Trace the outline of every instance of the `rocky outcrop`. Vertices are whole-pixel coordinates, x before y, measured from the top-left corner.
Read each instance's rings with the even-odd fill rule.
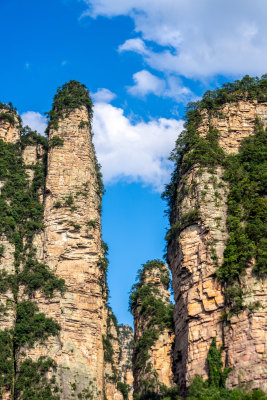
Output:
[[[146,395],[154,393],[162,394],[164,390],[170,388],[173,384],[172,362],[174,334],[172,328],[173,308],[170,302],[170,293],[168,292],[169,280],[168,268],[164,263],[158,260],[154,260],[146,263],[141,271],[139,275],[139,282],[134,286],[130,298],[131,310],[134,317],[134,353],[133,360],[134,382],[134,392],[137,396]]]
[[[16,111],[12,106],[1,103],[0,104],[0,139],[1,139],[5,142],[12,143],[16,143],[20,138],[20,119]]]
[[[227,316],[224,287],[216,276],[216,272],[224,261],[224,251],[229,234],[227,224],[229,184],[224,178],[224,169],[222,163],[212,164],[211,159],[203,161],[192,148],[183,153],[176,179],[176,190],[171,212],[171,229],[168,235],[168,259],[172,273],[174,294],[176,303],[174,316],[176,337],[174,357],[175,379],[183,390],[197,374],[206,379],[208,375],[206,360],[208,351],[213,337],[217,337],[217,343],[224,346],[224,361],[227,367],[233,368],[227,379],[227,386],[231,388],[240,385],[267,390],[266,347],[266,316],[267,287],[266,280],[256,278],[251,266],[247,265],[246,274],[240,275],[240,287],[242,287],[244,304],[239,312]],[[211,143],[209,135],[212,129],[218,136],[218,148],[216,148],[216,157],[220,157],[220,147],[224,152],[225,156],[238,153],[242,139],[255,134],[255,124],[258,119],[266,126],[267,118],[267,102],[255,100],[247,99],[229,101],[214,110],[208,110],[203,106],[200,110],[197,122],[193,121],[187,131],[197,129],[198,135]],[[184,166],[192,153],[197,158],[192,160],[189,168]],[[253,309],[252,303],[260,306]],[[201,156],[206,152],[203,146]]]

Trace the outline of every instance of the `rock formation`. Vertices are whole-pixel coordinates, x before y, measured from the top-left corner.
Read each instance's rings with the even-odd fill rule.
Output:
[[[173,307],[170,303],[170,293],[168,292],[169,282],[169,274],[167,266],[162,262],[158,260],[155,260],[146,262],[139,274],[139,282],[133,288],[130,300],[131,310],[134,317],[134,354],[133,361],[134,383],[134,392],[137,398],[154,393],[163,394],[173,385],[172,360],[173,354],[172,350],[174,338],[173,327]]]
[[[107,296],[106,274],[108,261],[106,256],[107,248],[101,237],[101,199],[103,188],[100,174],[93,147],[91,133],[92,103],[85,87],[73,80],[59,88],[54,98],[53,107],[49,114],[48,132],[49,140],[26,128],[21,129],[19,118],[14,107],[1,105],[0,116],[0,143],[1,163],[0,167],[1,197],[0,255],[1,259],[0,282],[0,319],[1,323],[0,340],[1,349],[0,364],[0,398],[7,399],[31,398],[35,396],[49,400],[62,399],[104,399],[105,393],[108,400],[123,400],[125,388],[117,375],[110,386],[105,376],[113,369],[104,358],[103,338],[113,334],[111,346],[115,362],[119,368],[120,349],[119,332],[110,320],[111,310],[106,306]]]
[[[205,93],[202,101],[194,105],[189,109],[184,131],[178,140],[173,155],[176,164],[171,183],[167,186],[164,196],[169,200],[171,228],[167,236],[168,242],[168,261],[172,272],[175,301],[175,330],[174,375],[176,381],[183,390],[197,374],[206,379],[208,375],[206,359],[213,338],[217,338],[217,343],[224,346],[223,358],[226,366],[232,368],[227,380],[227,387],[244,386],[266,390],[267,375],[266,356],[267,285],[262,251],[264,245],[263,232],[256,232],[255,223],[260,228],[263,224],[263,211],[266,206],[266,192],[262,183],[263,165],[263,153],[265,129],[267,121],[266,79],[254,80],[246,77],[241,81],[234,84],[227,84],[220,90]],[[256,167],[258,172],[252,175]]]
[[[0,140],[1,138],[4,142],[11,143],[15,143],[19,140],[20,136],[20,118],[17,113],[15,108],[11,105],[7,105],[2,103],[0,103]]]
[[[140,271],[130,297],[130,305],[134,320],[135,334],[128,326],[120,325],[107,303],[108,293],[106,278],[108,264],[107,247],[101,237],[101,199],[103,187],[91,136],[92,103],[85,86],[73,80],[59,88],[48,116],[48,139],[23,126],[14,106],[0,103],[0,390],[0,399],[7,400],[37,399],[58,400],[82,399],[105,400],[178,399],[177,382],[184,396],[193,379],[198,389],[230,392],[225,389],[238,387],[267,389],[267,362],[266,203],[266,171],[267,81],[265,75],[261,79],[247,77],[204,95],[202,100],[189,106],[184,131],[178,139],[172,157],[176,163],[170,184],[166,188],[164,196],[168,201],[171,227],[167,235],[168,245],[167,257],[172,272],[175,307],[170,303],[168,267],[160,260],[148,261]]]
[[[133,340],[133,333],[131,328],[126,325],[119,325],[115,316],[109,307],[107,310],[107,327],[106,334],[103,339],[104,347],[105,373],[104,383],[105,381],[105,400],[133,400],[133,383],[132,362]]]
[[[48,154],[44,209],[44,224],[43,261],[59,278],[65,280],[66,290],[64,294],[53,298],[53,302],[40,294],[36,295],[35,300],[40,310],[58,322],[61,327],[60,335],[48,339],[44,346],[35,347],[31,352],[32,359],[44,355],[48,355],[57,363],[57,367],[59,384],[63,391],[62,398],[67,399],[82,393],[90,392],[96,397],[102,393],[103,371],[103,355],[102,336],[104,332],[104,309],[105,301],[101,284],[102,274],[100,260],[102,252],[101,245],[101,232],[100,213],[101,195],[97,176],[95,156],[92,145],[90,127],[90,116],[86,105],[78,105],[67,111],[59,109],[57,102],[62,99],[64,105],[64,97],[71,96],[67,91],[76,90],[69,85],[62,89],[57,98],[53,107],[56,113],[61,113],[56,121],[52,117],[49,132],[49,149]]]
[[[134,336],[132,328],[127,325],[122,325],[122,324],[118,326],[119,330],[119,337],[121,352],[121,356],[119,366],[118,368],[120,372],[121,376],[120,381],[127,385],[128,389],[128,400],[133,400],[133,362],[132,364],[133,354]]]

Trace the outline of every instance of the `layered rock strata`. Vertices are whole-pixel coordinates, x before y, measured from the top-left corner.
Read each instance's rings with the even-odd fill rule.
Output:
[[[173,376],[172,367],[174,334],[172,328],[172,314],[173,310],[170,301],[170,294],[168,290],[169,282],[168,268],[165,264],[157,260],[146,263],[139,276],[139,283],[135,286],[131,296],[131,308],[134,319],[134,355],[133,360],[134,382],[134,392],[138,395],[146,395],[153,393],[161,394],[162,387],[169,388],[173,385]]]
[[[262,306],[252,312],[248,308],[233,316],[226,323],[222,319],[225,308],[224,292],[216,275],[216,271],[223,262],[225,245],[228,235],[226,222],[227,216],[227,198],[229,190],[227,182],[223,180],[224,170],[222,166],[204,167],[196,162],[185,173],[180,169],[175,202],[172,207],[171,222],[172,228],[169,234],[168,258],[173,278],[173,286],[176,306],[174,315],[176,340],[174,357],[175,371],[175,380],[184,389],[197,374],[206,379],[208,375],[206,360],[208,351],[213,337],[217,337],[217,343],[224,346],[224,361],[227,366],[233,368],[227,380],[227,386],[249,385],[249,387],[267,389],[266,348],[266,324],[267,316],[266,312],[267,290],[266,280],[259,280],[252,274],[252,268],[247,268],[245,276],[240,277],[244,295],[244,304],[260,303]],[[200,136],[206,138],[211,127],[218,130],[218,143],[226,155],[238,153],[242,138],[255,134],[255,123],[258,118],[266,127],[267,117],[267,103],[255,100],[241,100],[234,102],[228,102],[215,111],[201,110],[201,120],[197,129]]]
[[[52,300],[45,297],[39,292],[35,297],[35,301],[41,311],[58,322],[61,328],[59,336],[49,338],[44,346],[37,346],[27,353],[35,360],[40,356],[50,356],[57,364],[57,371],[56,376],[61,392],[60,398],[67,399],[88,393],[96,398],[102,398],[104,369],[102,337],[105,325],[104,316],[104,309],[105,303],[101,285],[102,273],[99,262],[102,253],[101,244],[101,230],[99,209],[101,202],[95,166],[95,157],[91,140],[90,123],[87,108],[84,106],[70,111],[67,116],[59,119],[57,129],[49,129],[49,143],[53,144],[55,137],[61,139],[60,144],[49,149],[47,171],[44,208],[44,241],[39,245],[43,247],[43,260],[59,278],[64,279],[66,286],[66,291],[63,296],[57,295]]]

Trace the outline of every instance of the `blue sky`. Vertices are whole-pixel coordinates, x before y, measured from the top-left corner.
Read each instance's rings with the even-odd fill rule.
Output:
[[[109,282],[111,297],[110,302],[120,323],[133,323],[128,310],[128,293],[135,280],[137,269],[150,258],[162,258],[165,246],[164,238],[168,222],[164,214],[165,205],[159,196],[169,179],[171,166],[167,159],[177,137],[182,129],[185,103],[198,99],[207,89],[212,89],[226,81],[237,79],[246,74],[254,76],[266,73],[267,57],[267,9],[266,0],[124,0],[0,0],[1,31],[0,102],[12,101],[23,118],[24,122],[40,132],[44,131],[46,123],[44,112],[49,111],[56,88],[71,79],[79,80],[90,89],[94,102],[94,141],[103,172],[106,190],[103,202],[103,235],[110,248]]]

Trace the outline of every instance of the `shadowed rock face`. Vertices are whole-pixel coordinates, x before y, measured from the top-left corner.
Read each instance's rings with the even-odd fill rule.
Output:
[[[169,242],[168,249],[168,259],[172,273],[174,294],[176,303],[174,316],[176,337],[174,357],[175,379],[182,389],[187,386],[196,374],[207,377],[206,357],[213,337],[217,337],[217,343],[225,345],[224,358],[226,365],[233,368],[227,380],[227,387],[234,387],[240,384],[249,385],[253,388],[267,389],[266,349],[267,289],[266,280],[257,280],[252,273],[252,268],[248,268],[245,276],[240,280],[244,291],[244,305],[259,301],[263,307],[251,312],[247,309],[232,317],[230,323],[223,322],[221,317],[225,306],[223,291],[215,275],[216,269],[223,263],[225,244],[228,236],[226,223],[227,213],[227,197],[229,189],[226,181],[222,179],[224,171],[220,165],[211,169],[195,164],[179,178],[175,204],[172,211],[171,224],[176,227],[185,217],[189,220]],[[202,120],[198,128],[200,135],[205,138],[211,125],[219,130],[218,143],[226,154],[237,154],[242,139],[254,134],[255,122],[258,117],[267,126],[267,103],[252,100],[227,103],[212,114],[202,110],[201,115]],[[189,218],[195,210],[199,210],[194,218]]]
[[[163,326],[156,322],[157,312],[159,316],[163,308],[169,314],[169,318],[172,319],[172,310],[170,304],[170,294],[168,290],[169,283],[168,276],[168,267],[163,263],[157,260],[148,262],[144,267],[140,275],[140,281],[133,293],[134,297],[132,301],[132,313],[134,317],[134,340],[135,346],[133,363],[134,371],[134,392],[140,395],[150,391],[154,393],[160,393],[160,384],[168,388],[173,385],[173,376],[172,367],[173,351],[172,351],[174,336],[171,324]],[[139,349],[140,344],[144,337],[153,337],[153,330],[157,331],[155,339],[150,340],[150,346],[147,347],[148,356],[145,361],[143,351]],[[149,310],[149,306],[154,306],[155,303],[157,309]]]
[[[107,328],[104,340],[105,377],[104,381],[105,393],[105,400],[123,400],[127,392],[128,400],[133,400],[133,379],[132,364],[133,342],[133,330],[127,325],[118,325],[116,318],[110,309],[107,309]]]
[[[133,367],[132,363],[133,353],[134,335],[131,327],[127,325],[119,325],[119,337],[121,352],[121,356],[119,366],[119,370],[121,374],[121,381],[129,385],[130,389],[128,396],[129,400],[133,400]]]

